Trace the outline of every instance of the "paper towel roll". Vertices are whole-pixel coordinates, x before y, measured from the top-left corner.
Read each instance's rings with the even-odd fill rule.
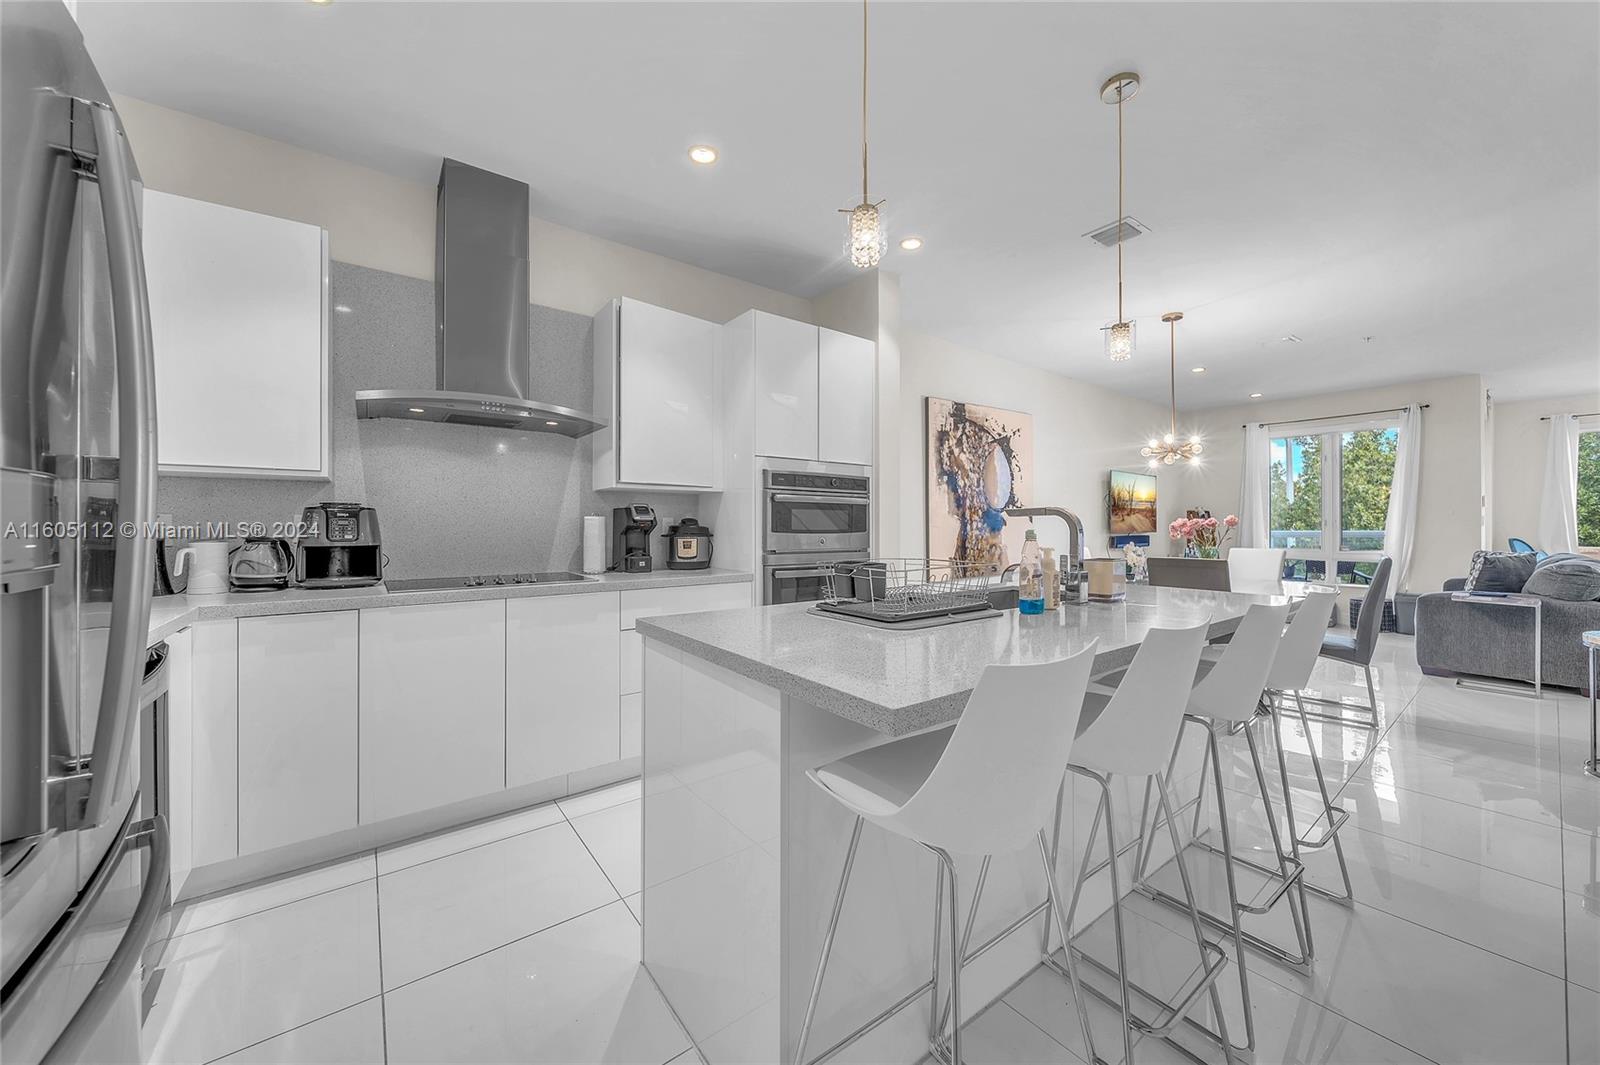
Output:
[[[606,519],[600,515],[587,515],[583,520],[582,553],[582,569],[585,574],[599,574],[604,571],[606,552],[605,544],[606,528]]]

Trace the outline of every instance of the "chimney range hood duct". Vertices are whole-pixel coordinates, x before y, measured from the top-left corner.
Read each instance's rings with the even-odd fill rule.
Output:
[[[395,418],[583,436],[603,426],[587,413],[532,399],[529,333],[529,196],[526,184],[445,158],[439,177],[436,223],[436,320],[437,338],[436,389],[359,390],[356,394],[357,418]]]

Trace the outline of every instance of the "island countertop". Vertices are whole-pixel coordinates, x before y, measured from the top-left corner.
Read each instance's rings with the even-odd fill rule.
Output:
[[[1097,639],[1096,674],[1127,666],[1149,629],[1193,626],[1209,619],[1211,639],[1233,632],[1250,604],[1288,602],[1285,597],[1142,586],[1130,586],[1125,603],[1069,605],[1043,615],[1025,616],[1012,609],[997,617],[907,632],[891,631],[816,614],[809,603],[639,619],[636,627],[641,634],[892,737],[956,720],[986,665],[1048,662],[1070,656]]]

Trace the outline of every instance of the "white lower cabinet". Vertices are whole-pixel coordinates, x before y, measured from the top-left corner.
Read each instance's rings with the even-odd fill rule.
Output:
[[[513,787],[617,761],[620,746],[619,687],[619,594],[602,592],[509,600],[506,604],[506,785]]]
[[[362,610],[360,630],[359,820],[363,825],[504,789],[506,781],[506,601],[495,600]]]
[[[193,865],[194,814],[193,809],[193,712],[192,631],[184,629],[167,637],[168,654],[167,665],[168,681],[166,735],[168,765],[166,807],[169,833],[171,894],[175,899],[181,893]]]
[[[357,610],[242,618],[238,624],[238,725],[239,853],[247,854],[331,834],[357,825],[357,671],[359,616]]]
[[[192,718],[190,755],[192,820],[191,857],[196,867],[238,857],[238,663],[237,620],[228,619],[198,622],[191,627],[191,684]]]

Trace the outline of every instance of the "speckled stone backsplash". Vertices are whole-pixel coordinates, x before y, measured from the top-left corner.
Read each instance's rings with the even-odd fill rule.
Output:
[[[582,516],[633,502],[649,503],[664,526],[685,515],[706,513],[699,497],[675,494],[601,495],[591,491],[590,442],[557,435],[395,420],[356,420],[354,394],[358,388],[433,387],[436,380],[433,283],[335,261],[332,265],[331,379],[333,479],[329,482],[166,476],[159,482],[158,511],[182,522],[297,519],[303,506],[322,500],[361,502],[377,509],[390,578],[580,568]],[[585,410],[593,408],[592,320],[584,315],[533,305],[530,334],[534,394],[543,401]],[[664,543],[657,534],[653,546],[658,566],[664,566]]]

